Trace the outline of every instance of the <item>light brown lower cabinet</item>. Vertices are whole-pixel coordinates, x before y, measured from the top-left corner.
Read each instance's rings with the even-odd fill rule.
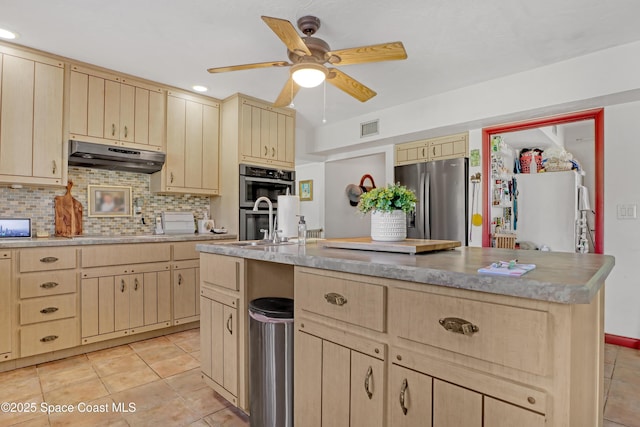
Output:
[[[81,285],[81,335],[83,344],[94,342],[171,326],[171,277],[168,264],[146,267],[147,271],[130,274],[101,275],[100,271],[85,273]]]
[[[173,274],[173,295],[174,325],[196,321],[199,319],[200,309],[199,299],[200,289],[200,277],[199,260],[193,260],[191,261],[182,261],[174,263]]]
[[[295,335],[295,415],[294,424],[307,426],[348,427],[366,426],[371,427],[384,426],[385,362],[381,360],[327,340],[299,331]]]
[[[432,417],[432,390],[433,380],[430,376],[393,364],[390,369],[389,389],[390,415],[391,425],[395,427],[408,427],[415,426],[430,425]]]
[[[0,299],[2,306],[2,310],[0,310],[0,360],[5,360],[10,358],[12,347],[11,343],[12,327],[12,320],[10,302],[11,304],[11,264],[10,253],[7,251],[0,254],[4,258],[0,260]]]
[[[203,288],[200,299],[201,370],[203,374],[224,389],[222,395],[236,405],[237,405],[239,379],[238,362],[239,334],[238,309],[239,302],[238,298],[217,292],[209,287]]]

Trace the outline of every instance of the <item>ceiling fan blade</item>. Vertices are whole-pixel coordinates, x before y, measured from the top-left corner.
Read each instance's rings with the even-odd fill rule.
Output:
[[[376,92],[365,86],[356,80],[339,70],[334,68],[330,68],[327,82],[333,85],[359,100],[364,102],[376,96]]]
[[[278,97],[273,105],[276,107],[285,107],[290,105],[298,92],[300,88],[300,86],[294,82],[292,78],[290,77],[284,86]]]
[[[271,62],[267,62],[247,64],[231,66],[210,68],[206,70],[210,73],[219,73],[233,71],[252,69],[259,68],[282,67],[293,65],[285,61],[275,61]]]
[[[395,60],[402,60],[407,58],[407,54],[401,41],[388,43],[351,48],[328,52],[329,62],[334,65],[345,65],[384,61]]]
[[[288,21],[283,19],[265,16],[260,17],[282,41],[290,51],[300,56],[308,55],[311,56],[312,54],[292,24]]]

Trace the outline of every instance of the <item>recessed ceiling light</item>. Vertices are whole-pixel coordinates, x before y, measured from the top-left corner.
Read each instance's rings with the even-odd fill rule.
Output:
[[[200,92],[204,92],[208,91],[208,88],[204,86],[200,85],[195,85],[191,88],[195,91]]]
[[[0,38],[7,39],[13,39],[17,38],[18,35],[15,33],[11,31],[4,29],[0,28]]]

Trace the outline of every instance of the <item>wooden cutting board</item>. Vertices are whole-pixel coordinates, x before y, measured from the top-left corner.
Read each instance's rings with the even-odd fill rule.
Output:
[[[54,198],[55,218],[55,236],[68,237],[82,234],[82,220],[83,208],[81,203],[71,196],[71,189],[73,185],[72,181],[68,181],[66,194],[62,196],[57,196]]]
[[[384,242],[374,241],[369,237],[359,237],[355,238],[346,238],[319,240],[318,245],[324,247],[347,249],[368,250],[375,251],[392,252],[412,254],[433,251],[449,249],[462,246],[460,241],[438,240],[412,239],[406,239],[402,241],[394,242]]]

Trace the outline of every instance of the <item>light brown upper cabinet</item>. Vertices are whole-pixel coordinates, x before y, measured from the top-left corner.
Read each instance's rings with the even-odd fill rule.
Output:
[[[469,157],[468,133],[462,133],[453,135],[399,144],[395,145],[395,166],[401,165],[453,158],[465,157]]]
[[[169,91],[167,95],[167,123],[166,130],[167,134],[166,149],[167,156],[165,165],[161,171],[151,175],[151,188],[152,192],[169,193],[180,193],[214,195],[219,195],[219,162],[220,140],[220,103],[213,99],[176,91]]]
[[[240,99],[239,126],[239,163],[260,165],[270,167],[280,167],[293,170],[295,166],[295,111],[290,109],[276,108],[267,103],[243,97]]]
[[[63,157],[63,111],[64,63],[58,60],[5,46],[0,45],[0,182],[45,185],[66,185],[66,161]]]
[[[165,127],[165,96],[163,90],[159,87],[117,75],[74,65],[71,66],[69,97],[70,101],[69,124],[69,138],[107,144],[128,146],[161,151],[163,147]]]

